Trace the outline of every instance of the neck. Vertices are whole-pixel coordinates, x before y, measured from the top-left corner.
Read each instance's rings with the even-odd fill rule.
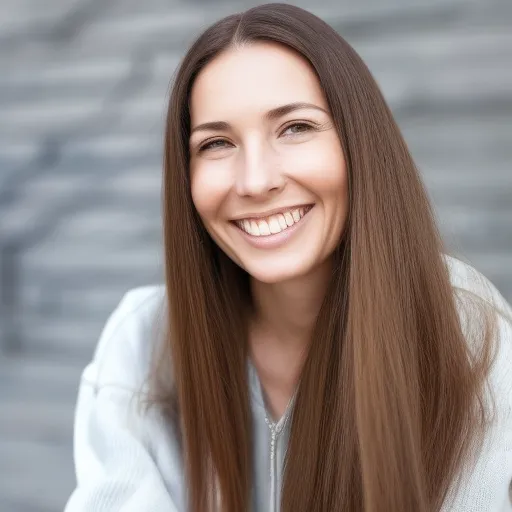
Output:
[[[312,273],[287,281],[275,283],[265,283],[254,280],[251,281],[251,289],[255,308],[251,327],[264,334],[264,338],[278,345],[282,348],[303,351],[309,344],[313,329],[331,277],[332,263],[329,259]]]

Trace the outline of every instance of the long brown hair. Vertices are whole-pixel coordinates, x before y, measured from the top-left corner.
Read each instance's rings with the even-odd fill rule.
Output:
[[[301,8],[283,4],[267,4],[224,18],[207,29],[191,46],[175,75],[167,116],[163,190],[166,281],[169,317],[167,341],[154,369],[155,382],[172,372],[174,387],[170,390],[160,389],[158,403],[169,410],[179,410],[190,512],[201,512],[214,507],[212,494],[217,487],[223,512],[250,511],[252,459],[250,410],[246,366],[248,353],[247,316],[251,306],[249,276],[217,247],[202,225],[192,202],[189,177],[190,93],[195,76],[222,51],[261,41],[271,41],[293,49],[310,62],[324,91],[348,165],[349,213],[343,236],[334,255],[335,265],[333,277],[321,308],[297,392],[286,461],[281,508],[283,512],[367,511],[420,512],[438,511],[465,464],[470,465],[490,420],[484,398],[484,384],[491,362],[494,320],[480,303],[482,331],[464,333],[445,258],[445,250],[425,188],[394,118],[369,70],[351,46],[325,22]]]

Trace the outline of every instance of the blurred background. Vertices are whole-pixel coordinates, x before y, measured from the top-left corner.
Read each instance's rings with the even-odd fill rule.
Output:
[[[75,482],[72,454],[72,425],[79,375],[90,359],[106,317],[130,287],[162,282],[160,195],[163,120],[170,80],[186,47],[201,29],[223,16],[263,2],[197,0],[1,0],[0,7],[0,506],[1,512],[41,512],[62,510]],[[310,0],[299,3],[331,23],[361,54],[378,80],[410,146],[432,198],[448,247],[489,277],[507,299],[512,302],[512,4],[508,0]]]

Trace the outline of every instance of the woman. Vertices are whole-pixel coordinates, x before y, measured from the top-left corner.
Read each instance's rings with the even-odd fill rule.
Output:
[[[67,512],[244,510],[296,512],[327,511],[509,511],[508,486],[512,476],[512,310],[494,286],[471,266],[446,255],[425,190],[402,136],[372,76],[354,50],[328,25],[308,12],[289,5],[270,4],[222,19],[203,33],[187,53],[175,77],[167,118],[164,169],[164,211],[166,286],[137,289],[127,294],[105,327],[93,360],[82,376],[76,415],[75,454],[78,484],[66,507]]]

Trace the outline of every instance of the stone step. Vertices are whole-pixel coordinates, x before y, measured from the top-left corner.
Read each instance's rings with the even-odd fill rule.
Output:
[[[64,509],[65,502],[75,486],[72,446],[68,439],[62,444],[41,443],[0,438],[0,502],[12,504],[17,508],[1,509],[12,510],[46,512],[53,512]]]
[[[147,185],[148,189],[145,194],[143,189],[140,196],[127,185],[125,189],[113,190],[111,194],[109,188],[105,187],[98,196],[84,205],[82,209],[71,210],[64,216],[58,218],[47,238],[40,241],[37,246],[42,247],[46,245],[57,246],[61,244],[72,246],[76,244],[83,245],[86,239],[111,247],[125,247],[125,245],[136,245],[139,241],[139,237],[145,237],[151,234],[158,235],[161,231],[161,210],[159,190]]]
[[[30,137],[47,135],[53,133],[63,134],[79,125],[88,121],[93,118],[101,119],[104,106],[104,97],[92,97],[90,98],[82,98],[79,102],[71,98],[65,99],[54,99],[50,101],[39,101],[35,100],[18,104],[1,105],[0,114],[2,121],[0,128],[0,135],[29,135]]]
[[[161,232],[160,210],[158,192],[148,195],[147,205],[143,200],[143,196],[132,201],[135,191],[127,191],[126,196],[119,194],[119,200],[105,205],[99,205],[95,208],[73,214],[66,218],[51,234],[51,244],[60,248],[62,244],[70,246],[81,243],[84,239],[92,238],[93,248],[94,244],[110,246],[115,250],[116,246],[135,245],[143,237],[153,236],[155,241]]]
[[[46,272],[53,273],[57,271],[63,276],[71,276],[77,273],[86,272],[91,277],[95,275],[99,277],[106,273],[112,272],[113,275],[125,275],[129,272],[145,274],[147,272],[161,267],[162,257],[156,241],[149,245],[137,244],[136,240],[130,247],[117,246],[117,251],[114,240],[109,246],[105,246],[106,240],[101,240],[95,243],[95,239],[92,235],[90,240],[83,240],[81,244],[77,243],[68,245],[60,244],[57,249],[50,242],[43,246],[35,247],[23,256],[23,266],[27,276],[38,273],[42,275]]]
[[[123,172],[111,177],[105,184],[105,192],[120,204],[127,201],[135,201],[139,203],[143,203],[151,201],[158,204],[158,208],[160,208],[160,202],[163,176],[162,175],[162,165],[156,163],[130,167]]]
[[[45,1],[44,8],[40,8],[33,0],[3,0],[0,10],[0,32],[3,38],[25,32],[29,32],[37,27],[46,26],[55,26],[59,23],[63,22],[82,2],[82,0],[49,0]]]
[[[113,282],[110,275],[110,281],[105,282],[100,278],[86,282],[70,279],[50,280],[53,288],[44,287],[36,278],[23,286],[20,292],[21,301],[19,315],[23,320],[19,329],[21,344],[18,348],[21,352],[14,354],[18,357],[42,358],[46,363],[46,367],[63,365],[70,368],[62,377],[65,381],[76,374],[77,364],[85,364],[91,357],[105,323],[128,290],[136,287],[163,282],[163,277],[158,279],[153,276],[137,275],[133,273],[123,281]],[[59,395],[69,397],[69,393],[65,391]],[[22,394],[26,395],[26,391],[20,390]],[[48,376],[46,371],[42,378]],[[38,396],[31,393],[30,397]]]
[[[160,169],[164,137],[138,130],[133,126],[131,130],[114,128],[106,130],[99,125],[96,130],[78,136],[72,137],[64,141],[61,149],[64,158],[84,158],[89,157],[105,159],[111,166],[121,161],[127,170],[133,165],[147,165],[156,164]]]
[[[0,144],[0,195],[4,195],[6,191],[16,180],[20,170],[35,165],[37,159],[41,152],[42,144],[36,140],[31,141],[25,138],[10,140],[7,136]]]
[[[439,207],[452,208],[458,208],[462,207],[469,208],[477,212],[504,212],[511,211],[512,181],[505,178],[502,180],[497,180],[485,181],[485,176],[471,180],[471,175],[466,178],[459,176],[459,186],[453,177],[447,172],[444,176],[441,172],[437,175],[427,174],[423,173],[424,181],[425,182],[432,201]],[[446,174],[453,179],[450,182],[446,178]]]
[[[31,63],[31,67],[23,66],[13,69],[10,73],[0,76],[0,99],[2,103],[13,102],[25,103],[31,100],[47,100],[51,98],[69,98],[82,101],[88,97],[103,97],[114,89],[119,82],[126,79],[131,71],[133,62],[129,56],[118,55],[108,58],[97,55],[94,59],[84,60],[77,60],[71,55],[66,58],[59,57]]]
[[[25,440],[33,442],[52,443],[72,442],[73,422],[73,412],[76,395],[76,392],[65,400],[56,401],[43,396],[39,399],[15,398],[10,400],[5,398],[0,399],[0,403],[3,418],[0,422],[0,439]],[[69,382],[65,384],[69,386],[73,383]]]
[[[57,317],[48,319],[27,317],[22,326],[21,335],[22,344],[20,350],[32,357],[57,357],[71,362],[86,361],[91,358],[98,341],[105,320],[98,318],[83,318],[79,321],[62,317]]]
[[[367,48],[381,47],[380,59],[371,58],[371,53],[367,53],[371,63],[380,69],[379,61],[386,65],[392,62],[395,68],[400,65],[400,57],[405,50],[405,56],[410,55],[413,66],[428,54],[442,53],[445,57],[441,62],[446,62],[451,57],[465,51],[466,46],[462,43],[457,46],[457,40],[466,38],[475,33],[475,40],[486,39],[485,43],[478,45],[477,57],[486,55],[486,50],[490,50],[494,44],[499,45],[498,54],[506,47],[506,38],[503,46],[503,39],[509,31],[509,25],[498,18],[481,23],[481,13],[475,14],[473,20],[469,19],[464,23],[456,23],[455,17],[462,19],[466,11],[470,19],[475,3],[468,9],[456,5],[468,2],[444,2],[438,8],[419,10],[416,17],[413,13],[414,9],[399,9],[406,19],[399,23],[400,13],[395,13],[394,17],[387,18],[379,17],[379,6],[386,10],[390,7],[385,4],[374,5],[361,16],[350,14],[352,6],[347,5],[342,9],[319,5],[311,10],[321,15],[354,45],[364,56]],[[109,48],[104,51],[115,53],[136,53],[136,48],[143,46],[153,54],[173,48],[180,56],[195,36],[212,21],[221,18],[220,12],[210,20],[208,12],[198,17],[184,8],[179,17],[170,12],[162,13],[144,12],[144,16],[135,16],[133,20],[118,15],[114,20],[104,20],[98,24],[90,27],[90,34],[84,34],[84,39],[88,44],[78,44],[72,51],[80,52],[83,47],[90,54],[105,48],[97,44],[113,30],[117,36],[115,41],[109,40]],[[407,49],[416,50],[419,44],[423,46],[416,59]],[[429,10],[438,14],[436,19],[428,19]],[[473,50],[471,45],[466,53],[468,59],[472,55]],[[227,9],[226,13],[241,11],[241,6],[233,10]],[[390,42],[390,50],[386,52],[385,47]],[[475,62],[469,60],[468,67]],[[353,4],[357,10],[360,4]],[[381,58],[387,54],[389,59]]]
[[[178,9],[165,10],[159,5],[152,9],[150,7],[142,12],[138,8],[135,13],[129,9],[125,10],[124,2],[116,2],[112,10],[107,12],[102,18],[82,32],[76,42],[77,46],[85,45],[91,47],[103,44],[108,40],[111,45],[117,48],[128,49],[139,46],[143,43],[164,41],[189,42],[191,35],[195,36],[205,27],[226,15],[241,11],[260,2],[253,1],[235,2],[223,2],[215,3],[215,9],[210,9],[203,5],[191,3]],[[347,4],[341,9],[335,1],[323,2],[314,6],[309,1],[293,2],[308,9],[327,20],[338,25],[342,23],[373,23],[406,14],[409,22],[415,18],[421,19],[426,13],[437,12],[442,16],[446,11],[464,8],[471,4],[466,0],[438,0],[429,2],[422,0],[406,3],[402,0],[383,3],[370,1]]]
[[[64,155],[58,163],[50,168],[36,171],[27,172],[16,180],[13,176],[9,185],[0,194],[4,198],[0,201],[1,225],[5,236],[13,236],[24,233],[37,232],[41,229],[55,229],[60,222],[80,214],[84,209],[89,211],[102,203],[107,204],[114,202],[119,197],[123,199],[125,211],[131,208],[141,211],[157,211],[159,190],[155,176],[160,173],[160,162],[151,163],[153,158],[145,153],[121,155],[121,148],[111,147],[112,155],[96,155],[92,152],[88,155]],[[130,184],[135,184],[133,176],[140,172],[144,177],[136,183],[142,193],[138,196],[129,192]],[[150,203],[146,192],[150,189],[155,189]],[[127,178],[123,186],[123,177]]]
[[[132,288],[163,282],[163,277],[159,279],[152,276],[137,275],[134,271],[125,281],[105,282],[100,278],[86,282],[71,279],[52,282],[52,289],[46,292],[44,287],[39,288],[37,279],[30,281],[30,288],[23,286],[20,294],[21,302],[19,314],[23,321],[20,325],[21,352],[14,354],[18,357],[42,358],[46,365],[41,378],[48,377],[47,367],[63,365],[69,370],[62,375],[62,379],[67,380],[76,375],[77,364],[83,365],[90,360],[102,330],[108,318],[120,302],[125,293]],[[69,397],[69,393],[65,391],[59,395]],[[21,393],[27,395],[22,389]]]
[[[149,86],[145,89],[141,91],[137,97],[131,97],[120,103],[117,111],[118,117],[116,121],[116,129],[131,131],[136,130],[140,133],[148,133],[154,135],[155,140],[162,141],[165,128],[165,120],[167,115],[168,103],[169,99],[168,94],[170,76],[174,70],[169,74],[169,79]]]
[[[445,106],[449,109],[460,109],[462,105],[468,108],[487,102],[496,102],[501,99],[505,102],[512,83],[512,71],[504,66],[502,61],[479,62],[472,70],[467,64],[451,65],[446,69],[423,67],[417,70],[408,68],[408,73],[400,75],[393,69],[375,70],[374,75],[384,95],[391,107],[395,109],[404,104],[410,109],[426,108]],[[434,73],[436,77],[434,81],[431,77]]]
[[[158,265],[140,264],[139,266],[127,265],[120,268],[114,264],[101,268],[97,265],[75,269],[73,265],[61,270],[57,264],[43,269],[25,266],[20,286],[24,291],[24,298],[28,304],[41,311],[53,310],[59,307],[64,307],[62,297],[67,297],[75,292],[79,293],[82,289],[86,295],[89,286],[95,288],[97,294],[101,294],[105,288],[111,288],[113,298],[118,296],[117,290],[122,292],[136,286],[141,286],[151,283],[163,282],[164,278],[163,264]],[[113,253],[118,259],[122,259],[122,254]],[[69,305],[73,307],[74,301],[70,298]],[[153,241],[152,247],[158,247]],[[160,248],[154,251],[160,253]],[[71,290],[66,294],[66,289]]]
[[[136,276],[132,274],[116,280],[111,277],[105,281],[81,279],[68,280],[64,279],[55,279],[53,275],[34,276],[31,280],[25,279],[21,285],[20,294],[23,310],[22,314],[33,315],[35,321],[46,318],[51,318],[55,316],[71,318],[105,318],[119,303],[124,294],[131,288],[143,283],[147,284],[151,280],[145,276]]]
[[[2,354],[0,361],[0,400],[20,401],[22,400],[45,401],[57,404],[63,402],[74,402],[76,398],[77,387],[81,373],[84,367],[84,362],[68,360],[56,357],[32,357],[28,354],[15,355]],[[8,419],[7,415],[2,415],[3,420]]]
[[[412,62],[416,70],[419,64],[427,66],[440,66],[441,70],[445,70],[448,64],[464,65],[471,68],[489,58],[496,60],[507,60],[510,56],[510,47],[512,36],[506,27],[497,27],[493,25],[480,23],[474,27],[460,25],[447,28],[433,24],[428,31],[417,33],[401,33],[391,34],[384,38],[369,38],[358,40],[354,43],[354,47],[371,69],[384,69],[395,68],[399,71],[407,72],[410,68],[399,65]]]
[[[440,225],[447,241],[464,249],[467,253],[477,252],[483,247],[492,247],[493,251],[512,254],[512,207],[507,211],[489,213],[473,209],[469,207],[464,208],[444,207],[437,210]]]

